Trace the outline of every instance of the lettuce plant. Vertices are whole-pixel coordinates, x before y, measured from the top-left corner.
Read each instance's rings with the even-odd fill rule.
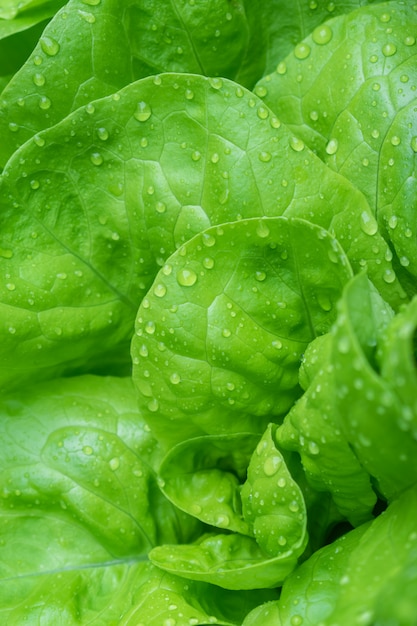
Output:
[[[417,219],[416,215],[417,5],[403,1],[312,1],[182,0],[5,0],[0,6],[0,279],[0,617],[7,626],[208,626],[414,626],[417,612]]]

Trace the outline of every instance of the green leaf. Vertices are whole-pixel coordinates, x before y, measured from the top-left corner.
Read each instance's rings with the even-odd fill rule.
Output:
[[[339,512],[355,526],[369,519],[376,501],[376,495],[372,487],[370,477],[361,465],[354,454],[344,433],[341,429],[341,419],[337,412],[336,394],[337,390],[334,373],[334,366],[330,353],[332,346],[332,336],[328,334],[318,338],[309,345],[306,351],[300,375],[309,381],[304,394],[290,410],[277,432],[277,441],[284,449],[294,451],[300,454],[308,483],[317,491],[330,493]]]
[[[192,580],[208,582],[230,590],[271,589],[280,585],[297,564],[297,556],[289,546],[287,551],[271,558],[267,557],[253,538],[237,534],[203,535],[192,544],[182,545],[165,545],[154,548],[149,554],[150,560],[157,566],[170,573]]]
[[[341,312],[334,330],[333,362],[335,369],[335,384],[337,404],[343,430],[361,465],[375,478],[379,490],[386,498],[392,498],[417,482],[416,431],[417,407],[413,391],[415,383],[414,338],[417,321],[417,309],[415,300],[393,319],[389,325],[390,315],[385,315],[384,326],[386,330],[386,339],[382,333],[381,322],[385,312],[375,297],[367,296],[363,277],[359,277],[349,284],[340,303]],[[375,352],[376,346],[381,346],[381,372],[378,371]],[[407,383],[409,389],[402,391]]]
[[[291,136],[265,108],[256,109],[257,98],[232,82],[194,76],[166,75],[137,82],[115,95],[86,106],[24,145],[9,161],[1,180],[0,191],[2,238],[0,249],[1,268],[7,279],[0,292],[5,322],[0,328],[3,348],[0,379],[4,385],[17,385],[26,380],[115,363],[113,372],[126,361],[136,310],[159,268],[177,247],[212,224],[259,215],[294,215],[312,220],[336,234],[355,270],[361,267],[362,256],[368,259],[373,279],[389,289],[389,300],[401,301],[397,281],[386,285],[382,275],[392,266],[381,256],[386,248],[376,231],[371,235],[362,231],[357,211],[372,221],[362,197],[304,148],[298,151],[291,148]]]
[[[344,175],[365,194],[387,239],[392,241],[395,249],[398,275],[410,293],[415,294],[415,278],[417,273],[415,241],[411,233],[415,232],[417,224],[409,199],[415,195],[415,154],[417,130],[414,113],[415,105],[416,56],[415,39],[417,15],[413,7],[401,2],[389,2],[363,8],[320,25],[278,66],[277,71],[261,80],[255,90],[290,129],[321,157],[331,168]],[[391,275],[386,273],[386,281],[391,280]]]
[[[159,470],[160,487],[168,499],[179,508],[207,524],[245,534],[251,534],[248,527],[242,516],[242,505],[240,495],[240,488],[246,476],[246,471],[253,451],[259,439],[259,435],[249,434],[236,434],[199,437],[187,440],[173,447],[163,460]]]
[[[314,337],[327,331],[335,319],[336,303],[352,273],[345,255],[336,241],[324,230],[307,222],[293,218],[279,217],[243,220],[212,228],[195,237],[171,256],[156,278],[153,286],[139,308],[135,335],[132,341],[133,377],[138,390],[140,405],[157,438],[168,446],[193,436],[242,432],[260,432],[275,416],[278,420],[289,408],[299,394],[298,371],[302,353]]]
[[[245,520],[249,523],[258,544],[268,557],[274,557],[291,549],[297,556],[301,555],[306,545],[306,508],[303,496],[299,486],[293,479],[280,452],[275,445],[274,436],[276,428],[270,425],[258,444],[248,467],[248,477],[241,491],[243,514]]]

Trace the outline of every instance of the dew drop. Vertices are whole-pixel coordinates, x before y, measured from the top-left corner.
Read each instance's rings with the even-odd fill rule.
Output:
[[[401,141],[400,137],[399,137],[395,135],[391,137],[390,141],[393,146],[396,146],[400,145]]]
[[[256,271],[255,273],[255,277],[258,282],[263,282],[266,278],[266,273],[263,271]]]
[[[42,96],[39,101],[39,108],[43,110],[48,110],[51,106],[51,100],[46,96]]]
[[[39,147],[43,147],[45,144],[45,140],[44,138],[39,136],[40,135],[35,135],[33,138],[35,144]]]
[[[257,111],[257,116],[261,119],[263,120],[268,118],[269,114],[269,112],[267,108],[260,106]]]
[[[160,298],[165,296],[167,291],[167,290],[166,286],[162,283],[157,283],[159,284],[156,284],[153,290],[154,295]]]
[[[278,471],[282,463],[281,457],[275,454],[274,455],[268,456],[263,465],[263,470],[266,476],[271,476],[275,475]]]
[[[290,622],[291,626],[301,626],[303,622],[303,618],[299,615],[293,615],[291,618]]]
[[[350,349],[350,342],[349,338],[345,336],[346,337],[341,337],[337,343],[337,348],[341,354],[345,354],[349,353]]]
[[[212,247],[216,244],[216,240],[214,236],[209,233],[204,233],[202,234],[202,238],[203,244],[207,247]]]
[[[333,33],[331,28],[328,25],[324,24],[317,27],[313,32],[312,37],[314,42],[319,45],[323,45],[328,43],[332,39]]]
[[[222,335],[224,338],[228,338],[230,337],[232,333],[231,333],[230,329],[226,328],[222,330]]]
[[[371,133],[371,135],[374,139],[378,139],[380,135],[380,133],[377,129],[373,129]]]
[[[177,273],[177,280],[179,285],[187,287],[192,286],[196,283],[197,279],[197,275],[195,271],[191,269],[181,268]]]
[[[261,98],[264,98],[267,94],[268,93],[266,87],[262,85],[259,85],[255,87],[254,91],[257,96]]]
[[[385,57],[390,57],[394,55],[396,53],[397,49],[395,45],[396,44],[388,43],[383,46],[382,51]]]
[[[258,156],[260,161],[264,163],[269,163],[267,162],[271,161],[272,157],[271,153],[270,153],[266,151],[261,151]]]
[[[148,353],[149,354],[147,346],[144,344],[142,344],[139,349],[139,352],[140,356],[144,357],[144,358],[148,357]]]
[[[414,136],[411,140],[411,147],[414,152],[417,153],[417,136]]]
[[[386,269],[383,274],[383,280],[388,284],[390,284],[394,282],[396,278],[395,272],[391,269]]]
[[[101,127],[97,129],[97,134],[98,138],[102,141],[106,141],[109,137],[109,133],[107,129],[105,127]]]
[[[95,106],[91,103],[88,103],[86,106],[86,110],[87,114],[91,115],[94,114],[95,110]]]
[[[90,24],[94,24],[96,20],[96,19],[95,15],[90,12],[84,11],[80,9],[78,9],[78,15],[86,22]]]
[[[194,97],[194,92],[190,89],[186,89],[185,94],[185,98],[188,100],[192,100]]]
[[[152,111],[150,105],[143,101],[140,101],[137,105],[134,115],[135,119],[141,122],[145,122],[146,121],[151,117]]]
[[[3,258],[9,259],[13,257],[13,252],[11,249],[5,248],[0,248],[0,256]]]
[[[285,62],[283,61],[277,65],[276,72],[280,75],[284,75],[287,71],[287,67]]]
[[[152,335],[155,333],[156,327],[155,322],[153,321],[148,321],[145,325],[145,332],[150,335]]]
[[[313,121],[317,121],[319,117],[319,115],[317,111],[316,110],[312,110],[309,114],[310,119]]]
[[[270,235],[270,231],[266,223],[262,220],[260,220],[257,227],[256,231],[257,235],[261,238],[265,238],[269,236]]]
[[[7,282],[6,287],[9,291],[14,291],[16,289],[16,285],[13,283],[8,283]]]
[[[157,412],[159,408],[159,403],[157,399],[155,398],[154,398],[148,403],[147,408],[152,412]]]
[[[46,79],[44,75],[40,73],[35,73],[32,79],[34,84],[40,87],[45,85],[46,81]]]
[[[213,164],[217,164],[219,161],[219,154],[217,153],[213,153],[210,158],[210,159]]]
[[[280,128],[281,124],[281,122],[277,117],[273,116],[270,119],[270,124],[272,128],[276,129]]]
[[[416,38],[413,36],[406,36],[404,40],[405,45],[410,46],[411,46],[415,45],[416,41]]]
[[[365,211],[363,211],[360,220],[360,224],[362,231],[366,234],[371,236],[376,234],[378,227],[377,223],[373,216]]]
[[[60,44],[56,40],[51,37],[47,36],[43,36],[40,40],[40,45],[43,52],[47,55],[52,57],[57,55],[60,49]]]
[[[290,139],[290,146],[293,150],[297,152],[302,152],[300,151],[304,150],[305,146],[304,142],[299,138],[294,136],[293,135]]]
[[[160,201],[158,201],[155,206],[155,209],[157,213],[162,214],[166,212],[166,204]]]
[[[309,45],[305,43],[301,43],[297,44],[294,50],[294,54],[297,59],[302,60],[306,59],[310,54],[311,53],[311,49]]]
[[[120,459],[116,457],[113,457],[109,462],[109,466],[112,471],[116,471],[120,466]]]
[[[310,454],[314,455],[318,455],[319,453],[319,446],[314,441],[310,441],[308,444],[308,450]]]
[[[223,85],[223,80],[220,78],[215,77],[213,78],[208,78],[210,86],[214,89],[217,90],[221,89]]]
[[[338,148],[338,140],[336,139],[330,139],[326,146],[325,150],[328,155],[333,155],[337,152]]]
[[[272,345],[275,349],[280,350],[282,349],[283,345],[281,341],[279,340],[274,340],[272,343]]]
[[[170,382],[175,385],[179,384],[181,382],[181,378],[179,374],[174,372],[174,373],[171,374],[170,378]]]
[[[31,181],[30,182],[30,187],[34,190],[35,190],[39,189],[40,185],[39,181],[35,179]]]
[[[90,160],[92,164],[96,166],[100,166],[103,162],[103,158],[101,154],[97,152],[95,152],[90,155]]]
[[[209,257],[205,257],[203,260],[203,266],[207,269],[211,269],[213,268],[215,263],[213,258]]]
[[[88,455],[86,456],[91,456],[93,453],[93,448],[90,446],[84,446],[83,449],[84,454]]]

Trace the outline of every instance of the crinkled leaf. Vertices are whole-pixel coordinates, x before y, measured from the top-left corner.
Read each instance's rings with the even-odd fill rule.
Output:
[[[195,521],[172,507],[160,493],[152,466],[159,461],[160,453],[157,445],[137,410],[134,390],[130,379],[101,378],[90,376],[49,382],[13,396],[6,397],[1,401],[0,488],[1,492],[0,511],[4,527],[20,524],[36,527],[44,524],[43,515],[51,525],[67,525],[73,542],[80,527],[115,558],[146,554],[150,547],[162,541],[182,540],[196,531]],[[30,542],[42,531],[27,531],[25,540]],[[90,559],[89,550],[80,551],[83,562]],[[25,568],[21,565],[19,570],[22,575]],[[31,550],[26,554],[31,560]]]
[[[381,277],[390,264],[383,258],[384,246],[377,232],[370,236],[361,230],[358,213],[372,221],[362,197],[307,149],[293,150],[289,132],[262,106],[256,107],[258,100],[233,82],[196,76],[166,75],[134,83],[119,93],[81,108],[56,126],[35,137],[14,155],[3,173],[0,195],[2,238],[0,249],[0,266],[6,277],[0,295],[6,321],[0,329],[2,344],[2,376],[4,383],[17,385],[24,379],[101,366],[126,359],[135,313],[158,268],[179,245],[212,224],[258,215],[292,215],[310,219],[336,234],[355,270],[364,254],[375,271],[374,278],[390,288],[390,297],[399,302],[396,281],[388,286]]]
[[[337,413],[336,390],[334,375],[334,366],[330,356],[332,338],[330,334],[318,338],[310,344],[306,352],[301,370],[301,377],[309,381],[305,393],[291,409],[277,432],[277,440],[284,449],[299,452],[305,470],[308,483],[320,492],[329,491],[340,513],[356,525],[370,518],[376,499],[368,473],[363,468],[350,448],[348,441],[341,429],[340,419]]]
[[[359,276],[349,284],[340,303],[340,313],[335,327],[332,353],[335,393],[341,426],[360,463],[376,480],[378,488],[385,497],[391,498],[417,482],[417,417],[415,394],[410,391],[415,388],[414,337],[417,321],[417,308],[415,300],[394,318],[387,330],[387,337],[381,357],[387,376],[383,372],[379,373],[376,361],[376,346],[382,344],[381,326],[387,327],[391,314],[378,300],[379,296],[370,292],[364,277]],[[414,386],[404,393],[401,391],[407,379]],[[399,362],[404,356],[404,364]]]
[[[347,15],[338,17],[316,28],[278,67],[275,73],[261,80],[255,90],[281,119],[331,167],[351,180],[366,196],[386,237],[394,243],[398,273],[410,293],[415,293],[415,278],[417,274],[415,238],[417,223],[410,199],[415,196],[415,153],[417,149],[417,130],[414,111],[415,105],[417,13],[411,5],[403,2],[390,2],[362,8]],[[388,273],[385,280],[392,280]]]
[[[272,416],[281,417],[299,394],[298,371],[302,353],[314,337],[327,331],[335,319],[336,303],[352,272],[340,245],[326,231],[305,221],[292,218],[279,217],[243,220],[212,228],[196,236],[171,256],[156,278],[153,286],[139,308],[135,335],[132,341],[133,377],[139,392],[140,405],[158,439],[169,445],[193,436],[239,432],[258,432],[270,422]]]
[[[198,437],[184,441],[172,448],[163,460],[159,470],[160,485],[163,492],[177,507],[207,524],[250,535],[248,524],[243,520],[240,493],[241,483],[245,481],[247,467],[254,449],[259,439],[257,434],[236,434],[234,435],[217,435]]]
[[[270,425],[259,442],[249,464],[247,472],[247,479],[241,490],[243,517],[249,524],[255,538],[262,550],[270,557],[274,557],[291,549],[297,557],[302,554],[307,542],[306,527],[306,508],[303,495],[298,484],[294,481],[282,455],[274,443],[275,426]]]
[[[273,558],[268,558],[260,548],[254,538],[238,534],[202,535],[194,544],[180,545],[165,545],[154,548],[149,554],[149,558],[154,564],[168,572],[193,580],[208,582],[226,589],[246,590],[278,587],[297,564],[297,556],[290,548],[286,551]]]

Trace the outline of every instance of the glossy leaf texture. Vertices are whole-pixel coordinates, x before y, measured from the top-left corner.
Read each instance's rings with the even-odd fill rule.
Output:
[[[153,286],[139,308],[135,335],[132,341],[133,379],[138,390],[140,406],[157,438],[168,447],[195,435],[262,431],[274,416],[279,421],[299,395],[298,371],[303,351],[315,336],[325,333],[335,320],[336,303],[352,273],[346,256],[336,240],[321,228],[296,218],[279,217],[243,220],[211,228],[196,236],[170,257],[156,278]]]
[[[330,170],[302,145],[292,145],[292,136],[262,104],[260,100],[229,80],[170,74],[137,81],[116,94],[82,107],[59,124],[37,135],[16,152],[5,168],[0,185],[0,196],[2,236],[0,259],[6,280],[0,294],[6,321],[0,330],[3,343],[1,378],[4,386],[37,376],[41,377],[114,363],[114,372],[126,355],[137,308],[160,267],[177,247],[212,224],[259,215],[292,215],[315,221],[336,235],[356,271],[367,260],[370,275],[389,301],[399,304],[402,294],[390,263],[386,258],[386,247],[363,199],[346,181]],[[313,178],[305,178],[306,166]]]
[[[384,234],[395,250],[397,268],[403,283],[411,294],[415,294],[415,278],[417,274],[415,240],[416,224],[412,199],[415,195],[415,155],[417,148],[417,134],[414,111],[416,104],[416,57],[417,17],[415,6],[401,2],[389,2],[363,8],[320,25],[304,40],[297,45],[288,57],[279,64],[275,72],[263,78],[254,89],[282,121],[332,168],[345,176],[365,194]]]
[[[163,460],[158,472],[159,486],[168,499],[180,509],[209,525],[223,528],[243,534],[252,535],[247,522],[242,516],[241,486],[245,480],[247,468],[253,451],[259,440],[259,435],[240,433],[232,435],[210,435],[186,440],[172,448]]]
[[[284,583],[279,601],[256,608],[243,622],[243,626],[283,625],[324,626],[370,625],[382,623],[412,624],[417,606],[415,595],[410,591],[414,583],[417,558],[417,536],[415,520],[416,506],[416,492],[414,488],[407,491],[376,519],[353,530],[318,551],[291,574]],[[398,590],[401,582],[405,584],[400,593],[403,598],[388,605],[387,600],[393,596],[384,597],[390,590]]]

